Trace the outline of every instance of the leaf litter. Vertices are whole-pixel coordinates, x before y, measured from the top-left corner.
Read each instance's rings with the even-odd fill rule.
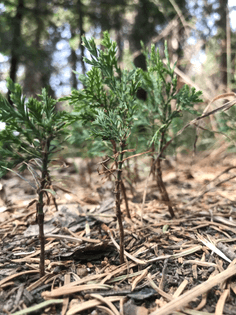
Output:
[[[194,164],[191,158],[184,156],[166,165],[163,172],[163,177],[171,197],[171,201],[176,210],[176,218],[170,219],[168,212],[168,205],[162,201],[154,182],[150,177],[147,184],[147,158],[140,158],[139,167],[141,181],[134,183],[124,180],[131,218],[126,217],[126,207],[124,199],[122,205],[125,239],[125,264],[119,265],[119,236],[117,224],[115,219],[113,186],[111,182],[104,183],[94,170],[87,178],[74,172],[73,169],[52,171],[57,181],[55,187],[58,212],[52,202],[46,206],[45,217],[45,255],[46,273],[44,277],[39,278],[39,244],[34,195],[29,193],[28,184],[11,172],[1,181],[0,200],[0,232],[1,236],[0,281],[0,314],[12,314],[16,315],[31,314],[123,314],[182,315],[235,314],[236,300],[236,241],[235,172],[235,158],[221,155],[217,159],[204,159],[206,165],[202,166],[200,156]],[[128,171],[124,170],[124,176],[128,178]],[[24,178],[31,177],[26,171]]]

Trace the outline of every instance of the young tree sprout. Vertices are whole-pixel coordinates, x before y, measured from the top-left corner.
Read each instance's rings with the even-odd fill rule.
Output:
[[[134,120],[134,114],[137,109],[136,97],[136,93],[141,83],[140,70],[136,69],[130,71],[122,70],[118,64],[118,60],[116,55],[117,49],[117,44],[110,39],[108,32],[105,32],[101,43],[102,49],[97,49],[94,39],[88,40],[84,37],[84,45],[89,51],[91,58],[89,59],[85,58],[86,63],[92,66],[91,70],[87,72],[86,76],[79,77],[84,86],[84,90],[74,90],[71,96],[62,99],[67,100],[74,105],[79,119],[83,121],[85,127],[89,128],[91,137],[107,143],[113,155],[109,156],[108,160],[113,162],[112,167],[105,172],[105,174],[115,176],[116,215],[119,224],[120,236],[120,262],[124,263],[124,235],[120,205],[121,201],[120,196],[120,191],[122,183],[122,169],[124,157],[129,150],[127,147],[127,140],[130,135]]]
[[[152,44],[150,53],[143,45],[143,52],[146,58],[147,67],[147,71],[142,71],[142,87],[147,93],[147,98],[145,102],[140,101],[138,120],[136,120],[136,129],[141,137],[145,138],[148,146],[152,148],[153,163],[151,167],[153,173],[156,178],[158,188],[164,201],[168,204],[168,210],[172,218],[175,215],[164,183],[162,177],[162,172],[161,163],[164,157],[164,152],[163,152],[172,128],[176,121],[176,118],[182,117],[184,111],[196,114],[197,112],[193,107],[195,103],[202,102],[199,96],[203,93],[200,91],[196,92],[195,88],[190,89],[188,85],[184,85],[180,90],[177,90],[177,78],[174,72],[175,66],[171,67],[169,56],[166,42],[165,45],[165,55],[166,65],[160,55],[158,50]],[[157,158],[155,158],[155,153],[157,153]]]
[[[18,170],[17,175],[26,180],[23,176],[18,174],[26,168],[30,171],[34,179],[34,182],[29,182],[32,187],[36,190],[38,197],[36,205],[37,211],[37,220],[39,228],[39,237],[41,246],[40,261],[40,276],[43,276],[45,272],[44,261],[44,205],[46,200],[52,195],[55,203],[55,193],[52,189],[49,168],[50,162],[53,155],[61,149],[61,142],[64,138],[66,134],[65,127],[72,122],[68,113],[63,111],[57,112],[55,109],[56,101],[48,96],[46,89],[42,89],[42,95],[38,95],[40,100],[33,98],[26,99],[22,94],[22,90],[19,84],[15,84],[8,78],[8,88],[11,94],[10,95],[13,106],[0,94],[0,121],[7,123],[5,129],[0,132],[0,140],[2,144],[0,148],[0,154],[1,158],[0,165],[0,176],[2,176],[6,171],[18,166]]]

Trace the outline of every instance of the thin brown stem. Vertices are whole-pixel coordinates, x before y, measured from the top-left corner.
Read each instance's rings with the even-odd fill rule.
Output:
[[[45,251],[44,224],[44,210],[43,212],[44,204],[43,198],[44,196],[44,190],[50,180],[48,170],[48,159],[50,143],[50,139],[46,140],[42,147],[43,147],[43,158],[41,186],[38,195],[37,213],[37,217],[39,228],[39,237],[41,250],[40,253],[40,277],[44,276],[45,272]]]
[[[160,155],[157,160],[156,172],[157,174],[157,185],[162,197],[162,200],[167,202],[168,204],[169,202],[168,209],[172,219],[175,216],[174,211],[171,205],[170,204],[170,199],[164,183],[163,181],[162,174],[161,161],[162,155]],[[160,147],[160,152],[162,152],[162,149],[164,145],[165,133],[163,132],[161,136]]]
[[[121,187],[124,198],[125,203],[126,207],[126,210],[127,216],[130,220],[131,218],[131,217],[129,209],[128,201],[126,192],[126,188],[123,182],[123,179],[121,182]]]
[[[120,194],[120,189],[122,185],[122,175],[121,177],[122,172],[123,158],[124,153],[122,153],[125,147],[125,141],[123,142],[121,142],[120,147],[121,152],[119,155],[118,163],[116,160],[116,164],[118,167],[117,169],[118,171],[115,185],[116,205],[116,215],[118,222],[119,226],[120,240],[120,262],[121,264],[124,263],[124,232],[122,220],[122,215],[120,205],[121,205]],[[116,147],[114,143],[113,142],[113,147],[114,151],[116,151]]]
[[[162,197],[162,200],[168,202],[166,203],[171,203],[170,202],[169,196],[165,187],[165,185],[163,181],[162,174],[161,165],[161,161],[162,160],[158,159],[157,164],[157,185]],[[168,210],[172,218],[175,216],[174,211],[171,205],[169,204],[168,206]]]
[[[155,150],[155,145],[153,141],[152,146],[152,156],[151,154],[152,158],[152,164],[151,168],[153,179],[153,180],[155,179],[156,171],[156,167],[154,154]]]
[[[140,181],[140,178],[138,168],[137,157],[135,157],[134,160],[135,161],[134,164],[134,183],[136,183]]]
[[[39,231],[40,249],[40,263],[39,267],[40,271],[40,277],[43,277],[45,273],[45,246],[44,229],[44,213],[38,213],[37,216],[38,223],[39,227]],[[39,207],[39,204],[38,205]]]
[[[117,177],[115,189],[116,199],[116,215],[118,222],[119,226],[120,240],[120,264],[123,264],[124,262],[124,233],[122,219],[122,215],[120,205],[120,181]],[[118,175],[120,172],[119,170]]]

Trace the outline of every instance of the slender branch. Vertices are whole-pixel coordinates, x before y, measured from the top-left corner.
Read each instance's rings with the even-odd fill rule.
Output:
[[[122,175],[123,156],[124,153],[122,152],[124,147],[125,147],[125,141],[120,143],[121,152],[119,156],[118,167],[118,171],[117,175],[115,191],[116,197],[116,214],[119,226],[120,238],[120,262],[121,264],[124,263],[124,233],[122,221],[122,215],[120,205],[121,201],[120,200],[120,188],[122,184],[122,178],[121,173]]]
[[[48,159],[50,143],[50,139],[49,139],[47,140],[46,140],[42,147],[43,147],[44,152],[43,153],[42,177],[40,190],[38,194],[37,215],[38,223],[39,227],[39,231],[40,249],[41,247],[40,256],[40,277],[44,276],[45,272],[45,248],[44,227],[44,210],[43,212],[44,205],[43,198],[45,191],[44,193],[44,188],[45,188],[48,182],[49,177],[48,168]]]
[[[162,200],[165,201],[170,202],[169,196],[164,183],[163,180],[162,175],[161,162],[162,154],[160,154],[156,162],[157,162],[157,170],[156,168],[157,176],[157,185],[162,197]],[[160,152],[163,152],[163,150],[162,150],[164,146],[165,133],[163,132],[162,132],[160,144]],[[174,211],[171,205],[168,205],[168,210],[172,218],[175,216]]]
[[[126,188],[122,179],[121,183],[121,187],[125,202],[126,208],[127,217],[130,219],[131,219],[131,217],[129,209],[128,200],[126,192]]]

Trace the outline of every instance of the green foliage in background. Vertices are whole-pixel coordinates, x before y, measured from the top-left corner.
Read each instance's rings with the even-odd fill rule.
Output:
[[[70,130],[70,136],[67,143],[68,147],[66,156],[68,155],[69,157],[74,156],[85,158],[89,158],[100,157],[104,156],[109,150],[109,149],[106,142],[91,138],[90,130],[89,127],[85,127],[80,119],[79,121],[74,122],[71,127]]]

